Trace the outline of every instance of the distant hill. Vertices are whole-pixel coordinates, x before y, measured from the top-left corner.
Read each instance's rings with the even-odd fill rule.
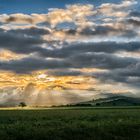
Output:
[[[71,105],[73,106],[133,106],[140,105],[140,98],[136,98],[123,96],[111,96],[113,97],[104,98],[100,98],[98,99],[85,102],[78,103],[76,104]]]

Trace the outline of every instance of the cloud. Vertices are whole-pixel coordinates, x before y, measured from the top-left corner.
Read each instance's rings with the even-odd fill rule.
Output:
[[[113,42],[107,41],[109,42],[89,42],[85,43],[81,42],[77,43],[71,43],[67,45],[65,46],[67,47],[58,48],[51,50],[46,49],[46,51],[37,52],[40,54],[40,55],[46,57],[44,56],[55,58],[65,58],[76,55],[80,54],[85,53],[85,54],[89,52],[94,53],[94,52],[101,53],[116,53],[121,51],[130,52],[139,52],[140,50],[140,43],[138,42]]]
[[[15,13],[17,14],[13,14],[9,15],[5,14],[0,15],[1,19],[2,22],[6,24],[9,23],[25,24],[36,24],[41,22],[45,22],[46,20],[46,14],[33,14],[29,15],[20,13]]]
[[[89,28],[89,27],[83,29],[80,33],[81,35],[94,36],[112,36],[110,37],[115,36],[119,36],[123,37],[122,36],[126,38],[133,37],[133,38],[137,36],[138,34],[137,35],[136,31],[130,29],[126,29],[123,27],[123,23],[121,27],[120,25],[120,28],[116,28],[117,25],[114,24],[114,28],[113,26],[105,25],[107,26],[97,26],[93,28]]]
[[[33,26],[31,26],[31,27],[23,29],[13,29],[8,31],[7,30],[8,34],[13,34],[22,35],[23,36],[24,35],[34,37],[32,36],[38,37],[42,35],[50,34],[51,32],[51,30],[47,28],[43,29],[45,28],[40,28]]]
[[[49,76],[50,75],[59,76],[78,76],[83,75],[82,72],[81,72],[78,70],[64,69],[54,69],[56,70],[52,70],[48,71]]]
[[[50,33],[48,32],[50,31],[46,30],[35,28],[28,28],[30,29],[25,29],[9,30],[7,31],[3,29],[0,30],[0,47],[1,49],[5,49],[10,50],[17,53],[29,53],[33,52],[38,49],[40,49],[40,45],[45,42],[40,36],[41,35],[45,33],[46,34]]]
[[[93,68],[110,69],[114,69],[123,68],[133,64],[135,64],[139,61],[137,59],[129,57],[123,57],[117,56],[111,53],[115,53],[118,51],[124,50],[129,52],[130,51],[137,51],[140,49],[137,42],[134,43],[118,44],[114,42],[111,43],[107,43],[83,44],[79,44],[65,48],[60,49],[48,50],[45,51],[43,50],[40,51],[40,56],[38,55],[26,58],[24,58],[20,60],[5,62],[1,62],[0,68],[3,69],[8,70],[12,70],[14,71],[23,73],[41,69],[50,69],[61,68],[59,69],[66,68],[84,68],[82,67],[89,68]]]
[[[51,69],[59,68],[70,67],[70,63],[63,60],[60,60],[62,61],[56,59],[54,60],[47,60],[39,58],[25,58],[17,61],[1,62],[0,63],[0,68],[4,70],[8,70],[17,72],[18,73],[26,73],[31,72],[36,70]]]
[[[93,77],[94,76],[99,79],[103,82],[108,81],[106,82],[110,82],[113,83],[111,82],[123,83],[127,85],[128,84],[131,88],[134,87],[138,88],[139,90],[140,83],[139,85],[140,81],[140,74],[139,70],[140,66],[140,58],[137,63],[134,64],[134,63],[126,67],[120,69],[116,69],[108,71],[109,72],[95,73],[97,72],[93,73]]]
[[[110,36],[110,37],[115,36],[119,37],[134,38],[139,35],[138,34],[138,30],[134,30],[135,23],[133,26],[134,21],[130,20],[128,25],[128,19],[126,18],[133,16],[137,11],[134,12],[130,11],[131,7],[137,3],[136,1],[132,0],[124,0],[120,3],[115,4],[111,3],[106,3],[99,5],[101,6],[96,7],[90,4],[84,5],[80,4],[68,5],[63,9],[51,8],[47,14],[36,14],[36,13],[28,15],[26,14],[18,13],[9,15],[5,14],[0,15],[1,21],[3,25],[2,27],[9,28],[11,29],[15,27],[22,28],[27,26],[28,25],[35,25],[39,27],[43,26],[49,27],[52,32],[52,38],[50,39],[54,38],[60,40],[67,40],[72,39],[72,35],[75,35],[76,39],[74,41],[78,38],[82,38],[83,36],[87,39],[89,35],[93,37],[98,37],[102,36],[106,38]],[[67,23],[67,27],[66,29],[66,25]],[[109,19],[111,20],[106,20]]]
[[[140,19],[130,18],[129,20],[128,18],[128,23],[135,26],[140,26]]]
[[[23,58],[27,56],[28,55],[17,54],[13,52],[6,50],[2,49],[4,50],[0,50],[0,60],[3,61],[17,60]]]
[[[133,0],[124,0],[119,4],[108,3],[102,4],[103,5],[99,6],[99,10],[98,11],[103,14],[107,16],[122,17],[126,17],[128,13],[125,11],[127,9],[133,5],[137,4],[137,1]]]
[[[140,12],[138,11],[131,11],[129,14],[130,17],[140,17]]]
[[[93,5],[82,5],[78,4],[80,5],[68,5],[67,4],[66,9],[51,9],[48,14],[32,14],[30,15],[19,13],[9,15],[5,14],[1,15],[0,16],[2,20],[0,20],[4,23],[8,23],[25,24],[36,24],[45,22],[50,23],[51,26],[54,27],[59,23],[64,22],[71,22],[75,21],[77,24],[81,22],[82,20],[83,22],[85,21],[85,17],[88,16],[95,14],[95,12],[93,10]]]

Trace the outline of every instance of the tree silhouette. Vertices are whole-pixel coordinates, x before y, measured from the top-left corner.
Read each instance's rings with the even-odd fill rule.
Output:
[[[100,106],[100,103],[96,103],[96,106]]]
[[[20,102],[19,105],[19,107],[23,107],[22,108],[27,106],[25,102]]]

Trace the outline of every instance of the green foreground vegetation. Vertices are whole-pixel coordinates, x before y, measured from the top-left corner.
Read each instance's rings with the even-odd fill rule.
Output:
[[[85,108],[49,109],[43,109],[37,110],[39,109],[27,110],[23,109],[19,110],[0,110],[0,140],[29,140],[27,139],[34,140],[138,140],[140,137],[140,107],[135,108],[131,107],[129,108]]]

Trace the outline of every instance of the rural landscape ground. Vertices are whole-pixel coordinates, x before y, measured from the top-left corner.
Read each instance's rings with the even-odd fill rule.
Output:
[[[46,109],[30,109],[32,108],[24,109],[17,108],[15,109],[0,109],[0,140],[20,140],[18,139],[25,140],[29,139],[38,140],[138,140],[140,137],[140,107],[139,106],[135,107],[79,107],[56,108]]]

